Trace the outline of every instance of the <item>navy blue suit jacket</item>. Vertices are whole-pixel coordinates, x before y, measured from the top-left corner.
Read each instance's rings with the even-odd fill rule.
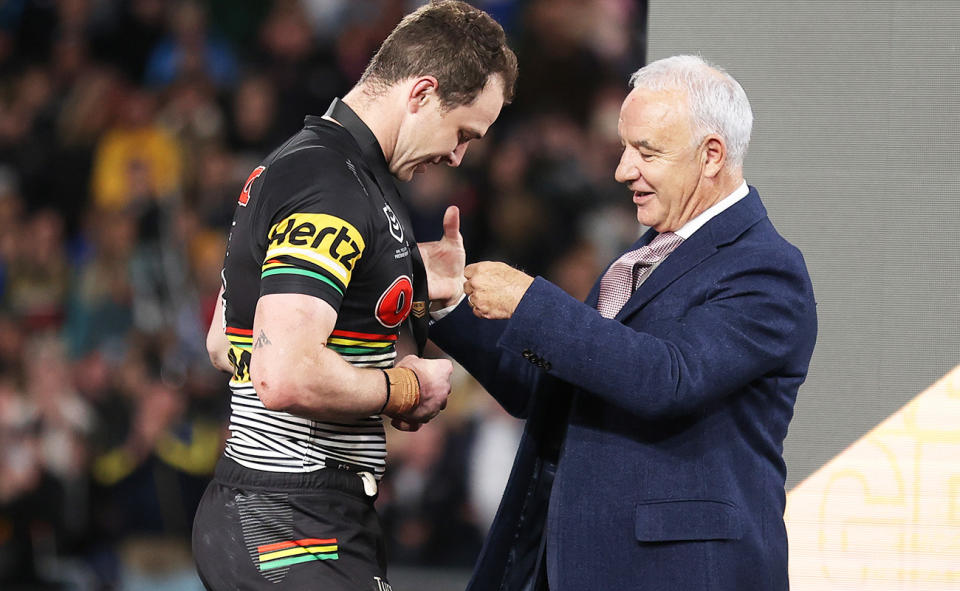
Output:
[[[472,591],[521,591],[541,564],[544,543],[551,591],[670,590],[779,591],[787,589],[787,539],[783,520],[786,470],[781,451],[798,389],[805,378],[817,334],[813,290],[801,253],[776,232],[754,188],[749,195],[706,223],[654,270],[614,319],[604,319],[595,308],[598,286],[583,304],[541,278],[536,278],[509,321],[477,320],[465,303],[431,328],[431,338],[476,377],[509,413],[528,420],[500,509],[486,541],[469,587]],[[631,249],[650,241],[656,232],[646,233]]]

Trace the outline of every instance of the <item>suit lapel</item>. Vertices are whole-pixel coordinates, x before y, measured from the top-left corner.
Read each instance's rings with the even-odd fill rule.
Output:
[[[704,234],[701,229],[685,241],[659,265],[653,271],[628,300],[615,318],[622,321],[641,308],[670,284],[715,252],[717,247],[709,240],[704,240]]]
[[[766,211],[755,188],[751,187],[747,196],[713,218],[686,240],[656,268],[634,293],[615,318],[621,322],[635,313],[672,283],[714,253],[721,247],[734,241],[745,231],[766,216]],[[657,234],[651,229],[630,249],[634,249],[649,242]],[[596,306],[597,285],[591,293],[593,300],[592,306]]]
[[[597,308],[598,303],[599,291],[600,279],[598,278],[587,297],[585,301],[586,304],[595,309]]]

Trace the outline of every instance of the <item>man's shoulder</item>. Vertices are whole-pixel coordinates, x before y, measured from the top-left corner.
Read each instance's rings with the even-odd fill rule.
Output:
[[[321,170],[326,172],[328,167],[334,170],[343,169],[347,161],[359,159],[360,154],[356,146],[351,144],[349,135],[339,132],[331,126],[306,126],[273,151],[264,161],[263,165],[268,168],[282,163],[285,168],[294,167],[307,167],[309,172],[316,173]],[[316,167],[322,167],[319,171]]]
[[[770,218],[766,208],[755,187],[750,187],[750,192],[727,210],[717,215],[708,226],[711,236],[719,247],[732,246],[739,248],[765,248],[774,250],[797,251],[796,247],[779,232]]]
[[[748,195],[712,220],[703,228],[709,234],[703,238],[712,243],[714,267],[730,272],[744,271],[753,268],[778,268],[788,273],[806,277],[808,273],[803,255],[800,249],[780,233],[769,216],[755,188],[751,187]]]
[[[324,128],[303,128],[274,151],[261,164],[264,174],[263,182],[273,189],[280,189],[283,194],[332,192],[338,194],[357,192],[367,193],[367,187],[357,169],[363,167],[361,153],[342,138]]]
[[[314,128],[305,127],[267,157],[255,172],[260,177],[254,184],[257,206],[257,214],[275,221],[296,213],[323,213],[349,220],[359,229],[374,213],[371,200],[363,197],[371,195],[359,172],[359,156],[352,154],[344,143],[330,140],[337,139],[335,135],[314,132]]]

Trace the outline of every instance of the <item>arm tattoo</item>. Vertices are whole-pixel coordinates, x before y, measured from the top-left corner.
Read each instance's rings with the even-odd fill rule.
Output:
[[[263,330],[261,330],[260,333],[253,346],[254,349],[257,349],[273,343],[269,340]]]

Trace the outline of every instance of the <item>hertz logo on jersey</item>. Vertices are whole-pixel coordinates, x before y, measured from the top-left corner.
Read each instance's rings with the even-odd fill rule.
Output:
[[[330,284],[342,294],[349,283],[352,273],[365,248],[363,238],[353,225],[340,218],[326,214],[298,213],[289,216],[273,226],[269,232],[266,256],[261,277],[284,273],[310,276]],[[310,270],[316,266],[326,272],[319,274]]]

